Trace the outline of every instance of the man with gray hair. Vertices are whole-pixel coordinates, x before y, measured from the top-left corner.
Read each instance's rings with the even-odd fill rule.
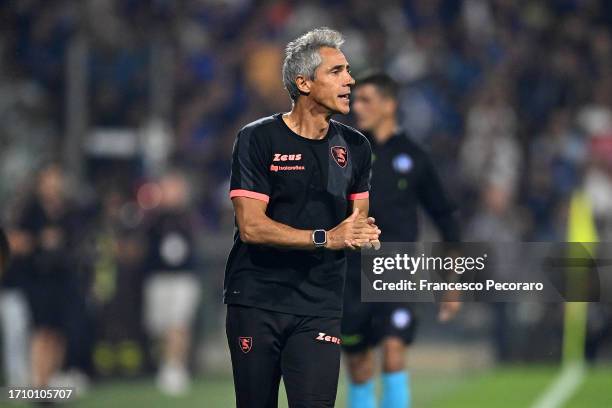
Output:
[[[380,232],[373,219],[368,217],[371,157],[371,148],[366,138],[356,130],[332,120],[332,114],[349,113],[349,96],[354,83],[346,58],[340,50],[344,38],[337,31],[321,28],[310,31],[288,44],[283,69],[283,81],[293,103],[291,112],[262,118],[239,130],[233,151],[230,196],[234,205],[236,224],[233,247],[227,261],[224,286],[224,302],[228,305],[226,330],[232,361],[237,407],[277,407],[280,378],[284,380],[290,407],[334,407],[340,362],[340,321],[346,264],[344,250],[377,245]]]

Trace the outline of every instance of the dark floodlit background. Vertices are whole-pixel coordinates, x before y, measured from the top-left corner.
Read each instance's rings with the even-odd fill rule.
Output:
[[[575,214],[595,223],[600,241],[612,240],[612,2],[601,0],[514,1],[506,0],[302,1],[280,0],[86,0],[82,1],[4,0],[0,2],[0,216],[19,252],[0,289],[0,312],[4,369],[0,371],[0,385],[24,373],[10,372],[15,355],[30,356],[29,341],[40,329],[30,316],[30,303],[69,292],[71,300],[58,325],[66,340],[66,354],[55,382],[78,385],[83,392],[78,406],[185,406],[230,407],[234,399],[224,333],[224,307],[220,304],[224,264],[233,233],[233,214],[228,192],[231,149],[237,129],[254,119],[291,108],[279,76],[285,43],[309,29],[325,25],[342,31],[347,40],[344,49],[355,75],[372,68],[384,69],[401,84],[400,123],[432,153],[445,185],[458,204],[465,241],[566,241],[572,195],[580,191],[583,205]],[[564,304],[471,304],[449,325],[436,324],[434,305],[420,305],[420,333],[408,355],[416,407],[523,407],[560,392],[547,393],[562,369],[563,338],[586,331],[584,346],[589,368],[566,401],[572,407],[612,407],[609,385],[612,358],[611,305],[589,304],[586,324],[568,324]],[[195,379],[188,394],[172,400],[155,389],[155,378],[163,347],[146,328],[144,289],[160,256],[173,259],[193,253],[191,264],[201,291],[191,337],[190,370]],[[191,239],[157,252],[154,229],[169,208],[178,213]],[[41,203],[66,216],[59,242],[35,216]],[[29,239],[61,243],[51,259],[21,251]],[[344,375],[340,383],[338,407],[345,401]],[[27,298],[26,307],[15,307],[14,294]],[[437,240],[434,230],[426,227],[423,240]],[[538,406],[561,406],[549,400]],[[350,117],[335,118],[351,124]]]

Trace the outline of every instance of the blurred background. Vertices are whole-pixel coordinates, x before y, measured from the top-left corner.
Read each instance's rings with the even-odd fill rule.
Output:
[[[401,83],[401,121],[412,137],[431,151],[445,185],[458,204],[465,241],[566,241],[570,198],[577,191],[585,192],[601,242],[612,238],[612,2],[601,0],[512,1],[508,0],[336,0],[314,1],[270,0],[0,0],[0,220],[8,231],[15,258],[0,284],[1,384],[72,385],[79,389],[78,406],[168,406],[231,407],[234,399],[221,300],[224,265],[233,234],[233,213],[228,194],[231,151],[237,130],[254,119],[292,108],[280,75],[284,44],[307,30],[326,24],[346,35],[345,51],[355,75],[372,68],[385,70]],[[468,304],[452,324],[436,324],[434,305],[420,305],[421,327],[409,357],[416,407],[531,406],[554,380],[562,364],[564,304]],[[592,368],[566,406],[612,407],[612,310],[608,304],[589,304],[584,352]],[[342,375],[337,406],[343,406],[345,391]],[[424,232],[423,241],[438,240],[431,228]],[[351,116],[335,119],[352,124]]]

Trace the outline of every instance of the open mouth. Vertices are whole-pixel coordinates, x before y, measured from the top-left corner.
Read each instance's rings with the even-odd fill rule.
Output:
[[[339,95],[340,100],[341,99],[346,99],[344,100],[349,101],[350,99],[350,93],[346,93],[348,94],[343,94]]]

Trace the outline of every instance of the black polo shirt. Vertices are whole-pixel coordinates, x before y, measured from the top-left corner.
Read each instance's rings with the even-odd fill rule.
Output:
[[[431,158],[428,153],[403,132],[399,132],[382,144],[373,143],[374,157],[372,165],[372,192],[370,202],[370,214],[376,218],[376,223],[382,231],[380,240],[386,242],[415,242],[419,234],[417,210],[420,205],[431,218],[439,229],[444,241],[455,242],[459,240],[459,228],[452,215],[457,208],[445,192]]]
[[[249,197],[267,202],[266,215],[276,221],[298,229],[332,229],[348,216],[349,200],[368,198],[371,161],[371,148],[366,138],[354,129],[331,119],[326,136],[320,140],[307,139],[293,132],[284,122],[280,113],[251,123],[240,130],[233,149],[230,197]],[[258,245],[244,244],[236,227],[233,246],[226,265],[224,288],[224,302],[301,315],[322,316],[341,316],[344,279],[346,265],[344,252],[323,249],[311,250],[290,250]]]

